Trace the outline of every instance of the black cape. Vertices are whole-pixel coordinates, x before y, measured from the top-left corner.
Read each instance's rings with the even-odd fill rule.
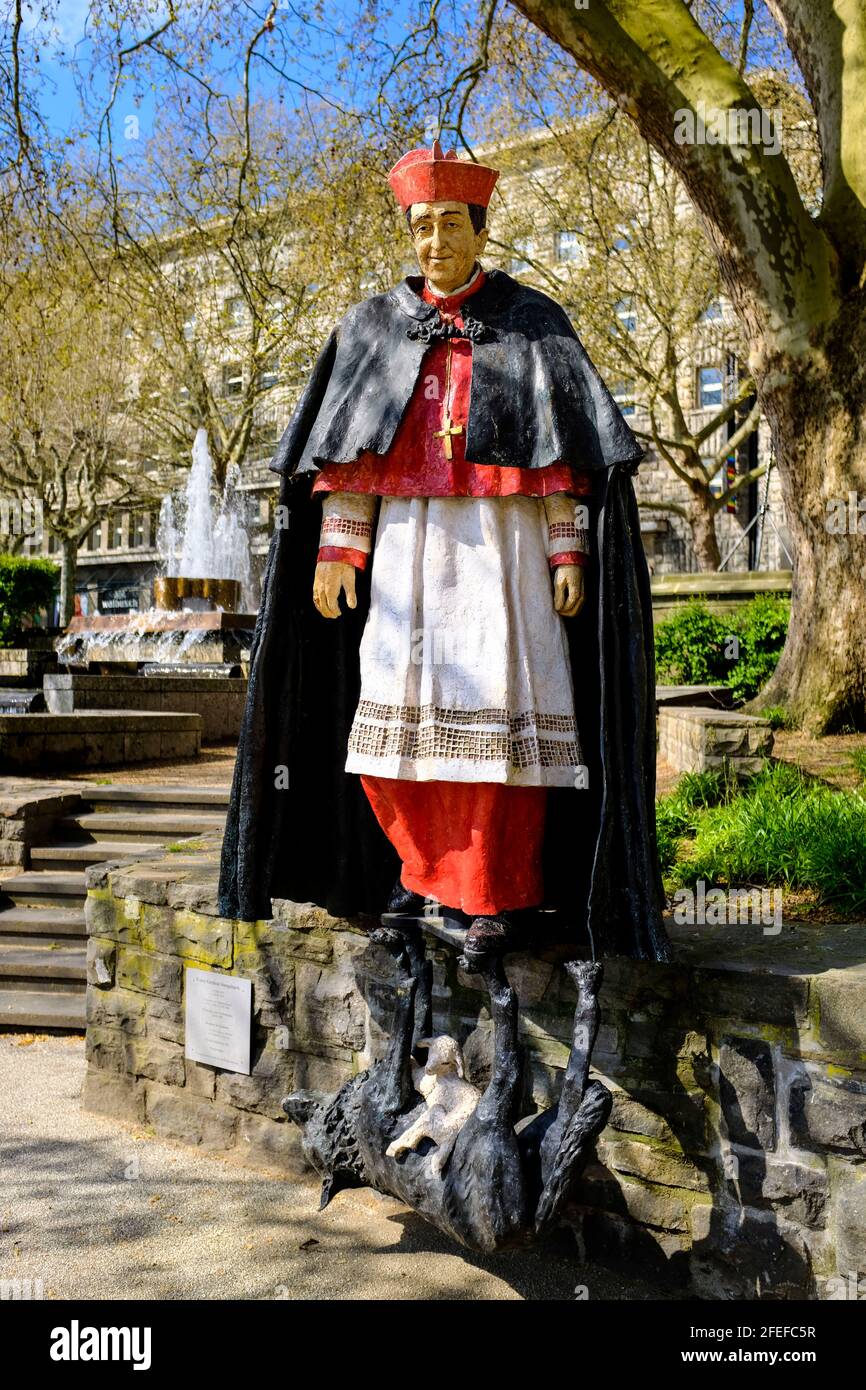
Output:
[[[381,912],[401,865],[372,812],[358,776],[343,771],[350,728],[360,694],[359,646],[369,607],[369,570],[357,573],[357,607],[335,620],[324,620],[312,605],[312,589],[321,521],[321,500],[311,495],[312,480],[323,463],[352,461],[363,451],[386,453],[418,379],[425,353],[442,330],[436,309],[418,296],[423,282],[413,277],[353,308],[326,342],[270,467],[281,475],[280,509],[268,556],[251,656],[250,677],[222,853],[219,912],[230,918],[269,918],[272,897],[313,903],[339,916]],[[587,599],[579,618],[566,621],[580,741],[588,771],[588,787],[550,789],[544,845],[545,905],[557,909],[561,936],[587,946],[594,955],[667,960],[671,954],[662,923],[662,889],[655,842],[655,693],[650,589],[631,477],[644,454],[560,307],[545,295],[493,270],[464,309],[464,333],[474,344],[465,455],[475,463],[536,469],[564,459],[593,474],[592,553],[586,571]]]

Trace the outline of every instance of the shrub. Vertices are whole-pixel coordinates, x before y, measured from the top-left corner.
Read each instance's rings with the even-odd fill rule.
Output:
[[[761,690],[772,674],[785,641],[790,609],[789,600],[773,595],[762,595],[740,606],[738,612],[725,616],[713,614],[703,600],[691,600],[670,617],[659,623],[655,631],[656,666],[659,680],[679,684],[728,684],[737,701],[749,700]],[[733,655],[731,640],[737,638],[737,656]]]
[[[725,683],[730,675],[730,660],[725,654],[725,645],[731,634],[731,623],[712,613],[703,600],[691,600],[670,617],[657,625],[655,632],[655,646],[657,673],[660,679],[675,684],[698,684]]]
[[[13,644],[25,620],[33,618],[51,604],[59,582],[59,568],[48,559],[0,554],[0,647],[7,647]]]
[[[784,645],[790,616],[790,604],[787,599],[774,595],[761,595],[744,604],[736,617],[734,627],[739,639],[739,659],[733,667],[728,682],[736,700],[750,700],[765,686],[772,675]]]

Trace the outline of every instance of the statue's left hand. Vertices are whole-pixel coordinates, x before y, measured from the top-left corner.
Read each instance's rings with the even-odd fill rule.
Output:
[[[554,582],[554,605],[557,613],[564,617],[574,617],[579,613],[585,601],[584,574],[582,567],[578,565],[561,565],[556,567]]]

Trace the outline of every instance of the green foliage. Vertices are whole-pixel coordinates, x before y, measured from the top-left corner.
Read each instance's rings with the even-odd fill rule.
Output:
[[[851,763],[861,782],[866,784],[866,747],[862,747],[855,750],[850,756]]]
[[[59,568],[49,560],[38,557],[25,557],[0,554],[0,648],[13,645],[25,620],[34,617],[51,603],[59,583]]]
[[[781,706],[768,706],[759,712],[761,717],[768,721],[773,730],[788,730],[795,727],[795,722],[787,710]]]
[[[676,684],[726,684],[732,664],[725,654],[725,645],[732,631],[730,622],[711,612],[703,600],[691,600],[670,617],[658,624],[655,631],[655,648],[658,680]]]
[[[751,699],[766,684],[774,669],[785,640],[790,609],[789,601],[778,596],[761,595],[740,606],[737,612],[723,616],[712,613],[703,599],[691,600],[670,617],[658,624],[654,633],[658,680],[678,684],[728,684],[737,701]]]
[[[735,629],[739,638],[739,659],[733,668],[729,682],[736,700],[750,700],[767,684],[772,675],[784,645],[790,616],[790,604],[787,599],[773,595],[761,595],[743,605],[736,615]]]
[[[720,771],[684,774],[673,792],[659,800],[656,805],[656,830],[659,857],[663,872],[667,872],[676,860],[680,840],[694,835],[702,812],[708,808],[726,801],[737,792],[737,784]]]
[[[695,885],[700,879],[709,884],[736,886],[751,884],[817,889],[822,902],[832,904],[843,912],[860,913],[866,906],[866,799],[859,793],[840,792],[805,777],[799,769],[780,762],[744,785],[741,791],[699,813],[694,820],[694,837],[687,855],[672,863],[672,880],[681,885]]]

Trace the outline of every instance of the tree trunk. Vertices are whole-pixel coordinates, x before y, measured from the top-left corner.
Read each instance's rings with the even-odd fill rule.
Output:
[[[718,571],[721,561],[721,557],[715,525],[715,513],[713,509],[711,496],[705,488],[699,487],[692,491],[688,509],[689,522],[693,547],[699,571],[703,573]]]
[[[73,615],[74,605],[78,542],[75,538],[63,538],[61,545],[61,567],[59,609],[59,621],[62,626],[67,626]]]
[[[826,335],[811,370],[804,373],[803,364],[773,363],[778,369],[762,391],[762,401],[772,428],[794,556],[792,617],[787,642],[774,676],[761,696],[761,704],[783,704],[807,730],[816,734],[866,726],[866,415],[866,307],[861,294],[845,303],[831,332]]]

